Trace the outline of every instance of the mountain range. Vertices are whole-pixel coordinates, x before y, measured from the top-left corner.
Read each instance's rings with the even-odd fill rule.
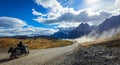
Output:
[[[56,38],[63,39],[73,39],[78,38],[82,36],[87,35],[90,33],[92,32],[90,31],[95,31],[94,35],[95,33],[99,34],[104,33],[102,32],[106,31],[116,28],[120,27],[120,15],[116,16],[113,16],[107,19],[102,23],[97,26],[90,26],[90,25],[86,23],[82,23],[77,27],[71,30],[70,29],[66,30],[60,30],[52,35],[51,36]]]
[[[104,33],[104,31],[108,31],[112,29],[116,29],[120,28],[120,15],[116,15],[118,16],[113,16],[109,18],[108,18],[100,24],[97,26],[91,26],[87,23],[82,23],[78,26],[74,28],[65,28],[67,29],[63,28],[65,29],[60,29],[59,31],[55,33],[50,36],[46,36],[42,35],[44,36],[38,35],[32,37],[26,36],[13,36],[11,37],[18,38],[42,38],[40,37],[45,38],[52,39],[50,38],[57,39],[73,39],[82,37],[82,36],[91,34],[93,37],[97,32],[97,34],[101,35],[100,34]],[[9,35],[8,37],[10,37]]]
[[[104,33],[102,32],[106,31],[120,27],[120,15],[116,16],[114,16],[108,19],[107,19],[102,23],[98,26],[97,25],[96,32],[99,33]]]
[[[89,33],[90,33],[93,28],[93,26],[88,25],[90,24],[85,23],[81,23],[79,26],[71,30],[71,29],[64,30],[60,30],[52,35],[52,37],[54,37],[62,39],[73,39],[78,38]]]

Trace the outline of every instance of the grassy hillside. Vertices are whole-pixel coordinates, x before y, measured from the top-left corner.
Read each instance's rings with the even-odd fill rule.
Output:
[[[19,42],[20,41],[22,40],[26,46],[27,45],[30,49],[35,49],[48,48],[57,47],[66,46],[72,44],[72,43],[73,42],[69,41],[58,40],[52,39],[38,38],[34,39],[33,38],[23,39],[9,38],[0,38],[0,48],[10,48],[8,47],[14,46],[15,47]]]

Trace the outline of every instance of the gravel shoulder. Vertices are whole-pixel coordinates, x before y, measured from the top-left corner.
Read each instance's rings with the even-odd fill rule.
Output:
[[[120,47],[112,47],[100,45],[95,45],[97,46],[91,46],[86,48],[86,47],[81,46],[72,53],[70,54],[65,55],[62,57],[56,58],[56,60],[50,62],[46,65],[120,65]]]

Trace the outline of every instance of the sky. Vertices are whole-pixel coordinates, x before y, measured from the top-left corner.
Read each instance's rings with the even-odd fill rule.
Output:
[[[91,25],[98,25],[104,21],[106,19],[112,16],[119,15],[120,13],[120,0],[0,0],[0,36],[9,36],[22,35],[26,35],[30,36],[35,35],[50,35],[56,32],[60,29],[63,29],[76,27],[81,23],[87,23]]]

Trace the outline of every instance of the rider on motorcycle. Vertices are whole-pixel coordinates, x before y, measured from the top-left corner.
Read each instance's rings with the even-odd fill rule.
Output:
[[[17,47],[22,51],[20,52],[24,52],[25,48],[25,46],[21,40],[17,45]]]
[[[8,53],[12,53],[10,55],[10,59],[12,59],[20,57],[20,55],[23,55],[24,53],[25,56],[29,54],[30,52],[27,46],[24,45],[22,41],[20,41],[17,45],[17,47],[13,48],[15,47],[10,47],[10,50],[9,48]]]

